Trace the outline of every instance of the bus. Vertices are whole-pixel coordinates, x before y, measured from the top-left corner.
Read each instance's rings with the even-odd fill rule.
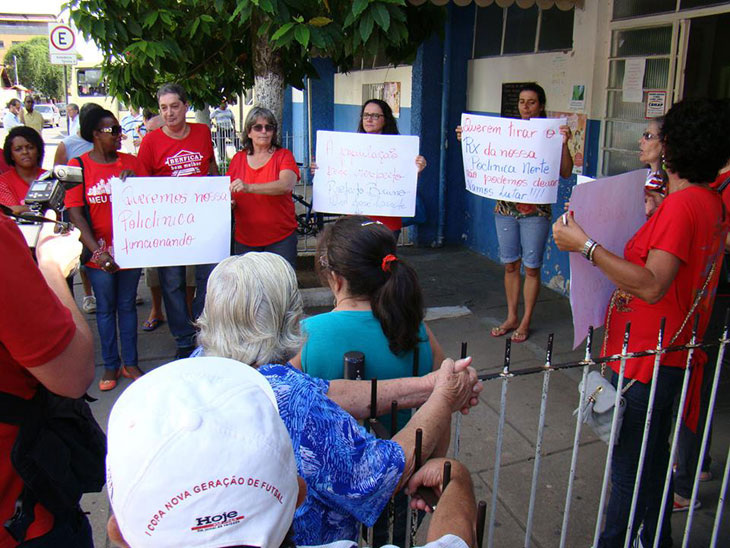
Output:
[[[87,103],[93,102],[112,112],[115,116],[119,117],[120,111],[120,105],[118,100],[112,97],[107,94],[107,87],[102,76],[102,70],[100,66],[81,63],[70,68],[71,75],[69,83],[69,89],[68,102],[76,104],[80,107]]]

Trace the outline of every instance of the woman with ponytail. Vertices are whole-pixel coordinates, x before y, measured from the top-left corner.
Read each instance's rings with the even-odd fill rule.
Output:
[[[332,289],[335,299],[335,307],[331,312],[307,318],[302,325],[307,339],[301,351],[291,362],[312,376],[328,379],[337,379],[343,377],[343,355],[349,351],[362,351],[365,355],[365,378],[390,379],[413,375],[414,351],[418,350],[418,375],[422,376],[438,368],[445,357],[437,341],[424,322],[423,298],[416,271],[396,256],[396,241],[392,231],[381,223],[362,216],[347,216],[328,226],[318,244],[315,262],[321,281]],[[399,428],[407,422],[410,412],[402,412],[399,418]],[[385,424],[389,424],[389,418],[383,417]]]

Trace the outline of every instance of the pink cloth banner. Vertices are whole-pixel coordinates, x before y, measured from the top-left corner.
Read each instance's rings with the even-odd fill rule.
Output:
[[[621,257],[626,243],[646,221],[644,202],[644,184],[647,170],[642,169],[574,186],[570,200],[570,207],[576,221],[592,239],[611,252]],[[615,286],[599,269],[595,267],[579,253],[570,253],[570,298],[574,328],[574,350],[586,338],[589,326],[599,327],[603,325],[607,308]]]

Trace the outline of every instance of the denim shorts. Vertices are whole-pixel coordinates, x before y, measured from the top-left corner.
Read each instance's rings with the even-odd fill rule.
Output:
[[[512,263],[521,259],[525,267],[532,268],[540,268],[542,264],[545,246],[549,232],[550,220],[546,217],[535,215],[518,219],[514,217],[495,213],[494,217],[499,247],[500,261],[504,264]]]

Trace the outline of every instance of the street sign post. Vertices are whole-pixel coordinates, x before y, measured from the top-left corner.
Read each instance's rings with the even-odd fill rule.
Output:
[[[50,61],[52,64],[75,65],[77,62],[76,49],[76,38],[74,30],[68,25],[63,23],[49,23],[49,45]]]
[[[69,25],[62,23],[49,23],[48,27],[49,33],[49,51],[51,64],[59,64],[64,65],[64,83],[65,103],[68,104],[67,65],[77,65],[76,42],[76,36],[74,31]],[[67,132],[70,124],[67,114],[66,120]]]

